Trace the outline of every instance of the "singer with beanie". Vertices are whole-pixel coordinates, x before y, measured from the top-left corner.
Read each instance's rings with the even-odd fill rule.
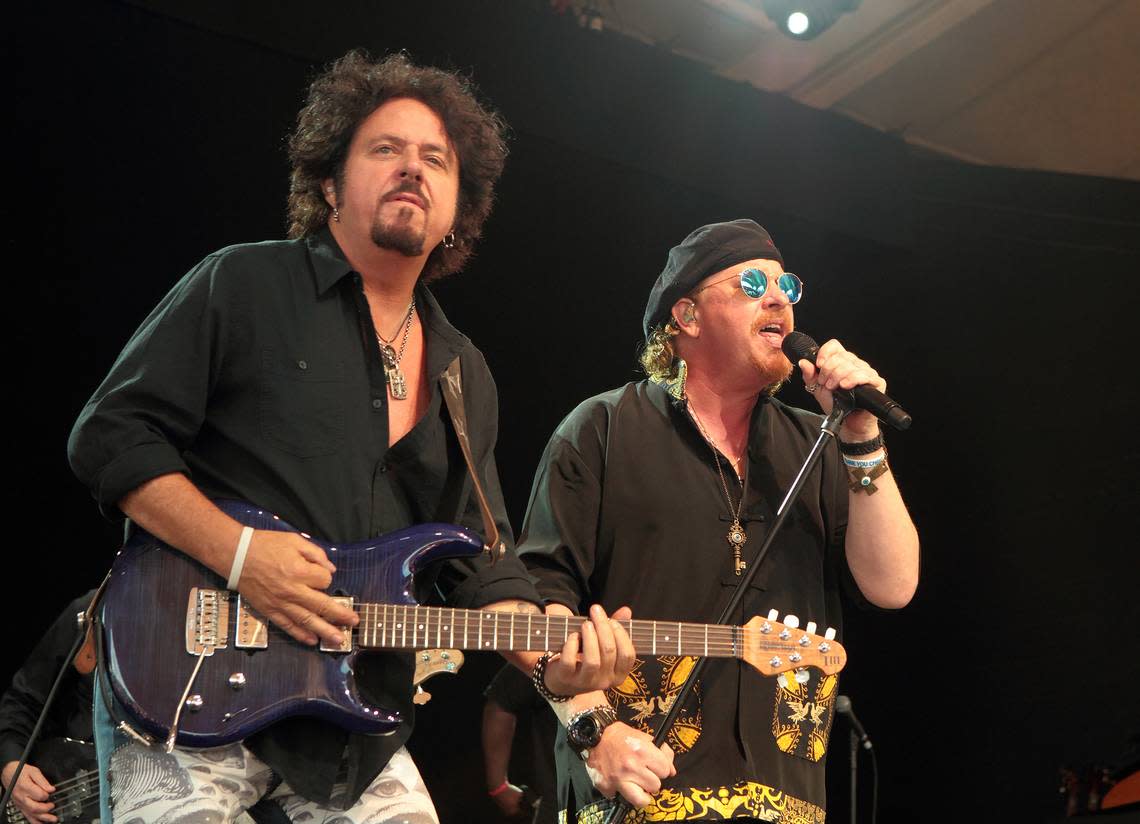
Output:
[[[865,385],[884,392],[887,384],[870,365],[831,339],[814,356],[791,363],[781,347],[794,328],[793,306],[803,295],[804,283],[784,268],[784,258],[765,229],[749,219],[699,227],[672,250],[647,299],[641,360],[647,378],[584,401],[557,427],[537,471],[518,549],[552,614],[580,613],[593,602],[665,621],[713,623],[727,603],[819,432],[821,414],[784,405],[773,395],[797,370],[824,415],[831,411],[834,394]],[[652,739],[696,659],[641,650],[627,680],[610,690],[573,695],[552,704],[563,723],[556,748],[561,806],[570,822],[600,821],[616,793],[634,805],[627,821],[733,819],[823,823],[825,812],[824,761],[839,681],[814,669],[768,678],[737,659],[711,659],[697,688],[690,693],[665,744],[655,749]],[[737,623],[775,609],[824,626],[840,627],[840,592],[882,608],[899,609],[910,601],[918,581],[919,542],[889,464],[876,417],[856,408],[811,475],[746,595]]]

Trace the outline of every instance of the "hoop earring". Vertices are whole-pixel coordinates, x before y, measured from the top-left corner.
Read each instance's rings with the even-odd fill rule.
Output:
[[[442,240],[442,245],[447,249],[451,249],[455,248],[456,237],[454,231],[450,231]]]

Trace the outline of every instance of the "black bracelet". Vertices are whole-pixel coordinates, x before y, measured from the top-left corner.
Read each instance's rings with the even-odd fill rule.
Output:
[[[533,669],[531,679],[535,689],[542,697],[551,702],[558,703],[566,702],[573,696],[569,695],[563,696],[552,693],[547,686],[545,682],[545,674],[547,663],[556,654],[548,651],[543,654],[536,662]]]
[[[879,449],[883,448],[884,442],[881,432],[874,438],[866,441],[850,443],[839,441],[839,448],[842,454],[852,456],[871,454]]]

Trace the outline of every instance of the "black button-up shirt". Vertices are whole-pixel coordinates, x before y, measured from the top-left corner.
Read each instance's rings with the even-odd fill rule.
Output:
[[[496,389],[481,353],[449,323],[428,289],[418,286],[415,297],[425,332],[430,401],[426,414],[407,435],[389,447],[387,383],[361,282],[326,228],[307,239],[232,246],[209,256],[185,276],[143,322],[81,413],[68,445],[72,466],[107,515],[116,515],[120,498],[140,484],[166,473],[186,473],[207,496],[243,499],[275,513],[299,529],[332,542],[353,542],[419,522],[454,522],[482,532],[482,520],[437,381],[452,359],[459,356],[472,452],[504,541],[512,543],[493,454],[498,414]],[[402,712],[407,721],[397,734],[380,738],[352,736],[308,718],[284,721],[246,742],[296,790],[315,800],[327,800],[347,745],[349,789],[354,800],[411,733],[411,656],[386,654],[362,668],[361,682],[371,702]],[[480,560],[450,562],[440,568],[436,585],[452,606],[474,608],[505,598],[538,599],[522,564],[512,553],[492,567]]]
[[[12,680],[11,685],[0,700],[0,766],[18,760],[32,733],[55,679],[61,670],[66,668],[57,696],[37,740],[41,744],[51,739],[68,738],[88,742],[92,741],[92,704],[93,680],[90,674],[80,674],[67,658],[79,632],[76,615],[87,608],[95,594],[93,589],[69,604],[46,632]],[[63,766],[42,763],[33,754],[28,763],[41,767],[58,781],[66,777],[56,770]]]
[[[761,397],[749,422],[747,488],[743,491],[731,465],[701,435],[684,402],[671,398],[661,385],[640,381],[585,401],[560,424],[550,441],[538,469],[518,548],[545,598],[580,612],[596,601],[610,611],[629,604],[636,618],[701,623],[715,622],[739,582],[727,536],[737,506],[748,537],[742,555],[749,561],[766,537],[778,507],[818,435],[820,416]],[[733,659],[713,659],[669,736],[678,771],[645,812],[646,820],[786,815],[795,820],[822,821],[824,804],[823,760],[837,681],[813,673],[811,682],[781,687],[779,681]],[[732,621],[740,625],[773,609],[817,623],[820,635],[828,625],[840,628],[840,589],[855,589],[844,558],[849,492],[837,449],[832,443],[811,475]],[[606,693],[622,721],[653,735],[680,689],[693,659],[638,649],[638,661],[624,683]],[[589,817],[600,799],[580,760],[559,736],[558,755],[563,806]],[[793,700],[816,711],[799,721],[791,720]]]

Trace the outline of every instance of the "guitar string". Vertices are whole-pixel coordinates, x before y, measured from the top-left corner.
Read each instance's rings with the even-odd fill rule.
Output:
[[[356,633],[369,632],[378,637],[379,643],[366,644],[358,638],[358,643],[368,648],[413,649],[430,648],[431,634],[439,638],[443,633],[447,633],[450,644],[451,631],[432,623],[423,630],[415,629],[411,634],[416,638],[422,633],[424,637],[422,641],[413,640],[399,644],[384,643],[397,633],[406,638],[407,632],[403,627],[372,631],[368,628],[354,627]],[[734,657],[740,645],[727,638],[715,638],[711,633],[708,639],[709,657]],[[702,625],[688,625],[689,629],[702,627],[689,633],[682,632],[681,643],[687,650],[687,654],[704,653],[705,643]],[[649,650],[653,648],[653,631],[635,632],[630,635],[636,649]],[[677,645],[677,635],[672,633],[666,638],[659,629],[656,647],[663,653]],[[286,640],[296,640],[284,630],[271,624],[269,632],[271,638]],[[784,641],[773,638],[770,648],[774,650],[793,649],[793,640]],[[479,649],[477,645],[470,643],[470,636],[478,634],[478,627],[468,627],[469,643],[460,645],[466,648]],[[755,644],[752,631],[746,630],[742,635],[742,641],[746,646]],[[498,650],[501,646],[493,644],[482,646],[483,649]],[[558,638],[563,633],[553,631],[549,637]],[[501,628],[500,635],[510,635],[509,630]],[[508,644],[505,648],[513,647],[517,649],[522,645]],[[491,633],[493,643],[495,635],[494,630],[484,630]],[[532,651],[537,651],[540,647],[535,646]],[[560,641],[554,651],[561,647]],[[516,628],[515,638],[519,634]]]
[[[358,645],[366,649],[398,649],[414,650],[434,648],[450,648],[450,638],[435,645],[429,636],[418,641],[409,639],[400,643],[390,643],[393,630],[376,631],[376,643],[366,643],[358,638]],[[710,637],[707,649],[709,657],[736,657],[740,646],[728,641],[715,641]],[[492,642],[481,647],[473,643],[459,644],[459,647],[470,650],[482,649],[496,651],[500,650],[527,651],[524,644],[497,645]],[[683,654],[690,655],[705,654],[704,638],[682,638]],[[666,654],[676,647],[676,636],[670,636],[668,640],[658,638],[657,649],[660,654]],[[648,652],[653,648],[652,635],[641,638],[631,638],[635,648]],[[794,650],[799,648],[791,641],[779,641],[768,647],[771,651]],[[294,641],[293,637],[283,630],[271,626],[271,637],[285,641]],[[529,651],[548,650],[546,646],[534,644]],[[560,642],[549,650],[557,652],[562,646]],[[429,633],[438,636],[433,628]],[[473,628],[469,635],[477,634]],[[403,629],[396,631],[403,635]]]
[[[776,634],[764,634],[746,627],[666,621],[653,622],[640,619],[619,622],[629,634],[636,649],[650,649],[656,636],[656,646],[663,650],[679,641],[683,647],[705,649],[706,643],[710,656],[733,657],[739,646],[758,641],[772,651],[789,648],[809,651],[815,644],[816,635],[808,634],[813,642],[806,647],[795,643],[794,639],[780,640]],[[459,625],[455,617],[473,614],[509,615],[513,613],[458,609],[449,616],[443,613],[453,608],[425,606],[357,603],[352,607],[355,612],[370,619],[390,617],[408,623],[409,612],[412,621],[424,625],[414,629],[412,644],[393,645],[389,648],[420,648],[426,646],[433,632],[438,637],[445,631],[451,635],[452,629],[443,630],[443,623]],[[381,643],[373,646],[384,649],[385,636],[394,636],[397,631],[406,639],[407,629],[394,627],[382,629],[357,626],[355,631],[380,636]],[[566,636],[573,629],[567,624],[583,616],[551,616],[553,627],[549,637]],[[493,644],[500,631],[516,637],[520,628],[511,629],[499,626],[490,628]],[[292,639],[291,635],[274,624],[269,624],[270,637]],[[474,628],[464,621],[468,634],[479,631],[479,622]],[[413,640],[422,631],[425,637],[423,643]],[[497,650],[499,645],[485,645],[481,648]],[[429,611],[426,616],[418,614],[418,610]],[[231,595],[227,600],[233,603]]]
[[[63,806],[76,803],[78,800],[80,810],[98,801],[97,787],[98,779],[97,774],[56,783],[56,791],[48,798],[56,804],[55,811],[59,811]],[[77,785],[77,781],[83,783]]]
[[[85,782],[89,784],[98,782],[98,774],[94,771],[88,771],[87,774],[60,781],[55,783],[56,791],[52,794],[57,794],[70,788],[80,782]]]
[[[412,631],[413,640],[407,641],[407,630],[394,628],[372,631],[368,628],[354,628],[358,633],[369,632],[374,635],[374,644],[358,637],[357,642],[362,648],[389,649],[416,649],[431,648],[433,633],[440,641],[436,644],[446,648],[452,641],[451,631],[429,622],[423,630],[417,629]],[[751,630],[744,629],[739,644],[729,638],[709,636],[707,645],[708,657],[739,657],[742,647],[774,652],[787,651],[811,652],[812,646],[803,647],[794,640],[782,640],[775,636],[762,636]],[[686,655],[705,654],[706,645],[702,625],[691,624],[683,627],[680,641]],[[468,627],[468,643],[460,644],[462,648],[495,650],[512,648],[521,650],[522,644],[508,643],[504,646],[495,643],[495,631],[490,629],[491,643],[480,646],[470,641],[470,635],[477,635],[478,627]],[[654,648],[654,636],[651,630],[630,633],[635,648],[646,652]],[[668,651],[677,645],[677,634],[662,635],[659,627],[656,647],[661,654]],[[291,635],[274,625],[270,625],[270,638],[294,641]],[[397,632],[401,635],[401,643],[389,643]],[[448,643],[443,643],[441,636],[445,631],[448,635]],[[547,648],[540,645],[532,647],[532,651]],[[558,638],[561,633],[552,632],[549,637]],[[509,630],[500,629],[500,634],[509,634]],[[422,633],[423,640],[414,640]],[[553,648],[557,652],[561,642]],[[515,639],[519,635],[516,628]]]

